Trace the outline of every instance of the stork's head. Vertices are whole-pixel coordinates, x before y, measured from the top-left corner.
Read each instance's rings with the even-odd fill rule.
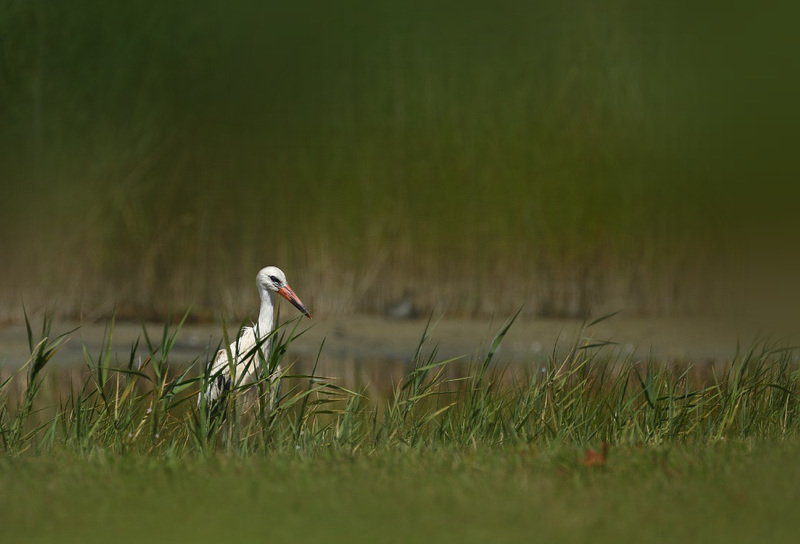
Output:
[[[259,291],[268,290],[277,292],[287,300],[306,316],[310,318],[312,317],[307,310],[302,302],[289,285],[286,279],[284,272],[278,268],[273,266],[269,266],[260,270],[257,276],[257,284]]]

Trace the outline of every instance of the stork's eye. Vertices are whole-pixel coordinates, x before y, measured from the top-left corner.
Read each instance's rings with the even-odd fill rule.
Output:
[[[278,285],[282,284],[281,283],[281,281],[275,276],[270,275],[269,277],[272,282]]]

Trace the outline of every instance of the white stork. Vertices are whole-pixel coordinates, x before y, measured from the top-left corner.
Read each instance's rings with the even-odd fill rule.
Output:
[[[209,380],[205,394],[207,405],[213,409],[217,403],[232,387],[252,382],[256,378],[259,368],[259,353],[268,361],[270,343],[269,336],[273,330],[274,322],[273,304],[270,291],[275,291],[286,299],[307,317],[312,317],[287,282],[284,272],[272,265],[260,270],[255,278],[261,301],[258,322],[252,326],[244,328],[236,341],[229,345],[229,350],[234,361],[234,366],[229,363],[228,350],[222,349],[217,353],[209,374]],[[280,368],[276,368],[270,379],[273,383],[280,375]],[[235,384],[230,373],[232,365],[235,369]],[[202,390],[198,396],[198,407],[202,402]]]

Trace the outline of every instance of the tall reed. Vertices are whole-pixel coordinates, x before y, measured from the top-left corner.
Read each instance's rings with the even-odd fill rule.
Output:
[[[197,393],[207,384],[210,353],[184,365],[173,365],[170,356],[185,317],[175,324],[166,323],[160,338],[151,338],[143,331],[144,343],[135,342],[122,366],[111,360],[112,320],[101,352],[95,357],[85,349],[86,369],[79,380],[46,373],[46,364],[67,336],[50,337],[51,318],[45,317],[39,338],[29,333],[31,356],[26,373],[17,373],[0,384],[0,445],[6,454],[69,452],[156,455],[191,455],[223,452],[239,455],[282,453],[313,455],[334,451],[355,455],[386,449],[505,447],[533,447],[554,444],[707,444],[726,439],[774,439],[797,435],[800,385],[796,349],[762,338],[721,367],[673,366],[620,351],[613,343],[593,340],[590,323],[564,356],[551,355],[544,367],[519,363],[499,367],[493,358],[516,317],[516,313],[499,329],[482,358],[474,360],[464,370],[463,361],[439,359],[431,337],[434,326],[429,320],[412,359],[412,368],[385,398],[368,397],[366,384],[342,384],[336,378],[316,375],[317,363],[325,356],[322,344],[310,374],[295,374],[286,354],[290,343],[302,333],[297,321],[282,324],[272,335],[269,356],[260,355],[261,377],[252,384],[232,386],[224,410],[210,416],[206,402],[196,403]],[[280,382],[268,377],[280,367]]]

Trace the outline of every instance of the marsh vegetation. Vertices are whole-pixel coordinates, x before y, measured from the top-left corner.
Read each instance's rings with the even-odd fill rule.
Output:
[[[744,172],[729,160],[717,168],[716,134],[726,130],[717,91],[725,65],[702,46],[713,26],[683,24],[678,7],[580,1],[570,10],[559,3],[461,2],[457,7],[416,2],[313,2],[297,6],[241,0],[226,7],[194,2],[108,6],[82,0],[68,6],[7,1],[0,15],[0,51],[4,60],[0,90],[0,160],[4,164],[0,246],[3,258],[2,315],[19,321],[19,298],[37,310],[56,306],[60,315],[160,319],[191,306],[195,319],[240,318],[250,307],[253,271],[272,263],[289,272],[319,315],[378,311],[409,294],[424,316],[434,308],[452,315],[510,315],[520,304],[528,316],[581,316],[622,309],[650,315],[703,313],[722,300],[743,296],[726,284],[748,232],[762,234],[791,199],[772,197],[770,176],[760,175],[755,193],[730,171]],[[731,152],[764,165],[760,154]],[[693,21],[705,14],[691,9]]]
[[[740,349],[720,372],[670,365],[634,354],[623,354],[612,344],[591,339],[591,325],[563,357],[554,353],[545,366],[495,365],[492,360],[513,322],[510,318],[487,343],[483,357],[468,361],[441,360],[426,328],[411,359],[412,368],[402,379],[383,391],[312,372],[298,376],[285,356],[289,344],[303,331],[290,322],[276,330],[268,367],[281,363],[284,369],[281,397],[275,410],[269,406],[269,379],[233,392],[226,411],[211,419],[196,395],[207,378],[205,357],[188,366],[171,364],[170,352],[181,332],[181,323],[166,324],[160,337],[144,334],[123,361],[110,356],[114,322],[108,324],[108,349],[86,354],[84,370],[47,368],[63,337],[49,337],[50,321],[29,329],[31,356],[27,366],[0,383],[0,430],[4,487],[3,512],[18,519],[1,530],[9,537],[46,540],[56,533],[66,542],[87,537],[90,510],[108,520],[103,526],[133,542],[132,524],[166,534],[196,535],[202,542],[223,534],[249,538],[268,528],[274,538],[285,538],[308,516],[331,517],[329,538],[337,542],[356,529],[359,542],[393,525],[396,538],[415,538],[424,533],[446,540],[516,539],[532,531],[567,540],[591,533],[602,542],[635,533],[653,541],[688,532],[738,540],[755,533],[782,535],[792,527],[786,508],[796,493],[796,453],[800,384],[796,349],[762,340]],[[199,520],[177,531],[171,517],[192,520],[207,508],[226,518],[252,517],[252,522],[206,526]],[[748,504],[755,509],[750,519],[702,515]],[[64,504],[39,524],[43,496]],[[315,535],[324,525],[310,524],[304,529]],[[377,522],[360,524],[365,514]],[[626,511],[624,523],[613,520]],[[152,512],[140,520],[136,512]]]

